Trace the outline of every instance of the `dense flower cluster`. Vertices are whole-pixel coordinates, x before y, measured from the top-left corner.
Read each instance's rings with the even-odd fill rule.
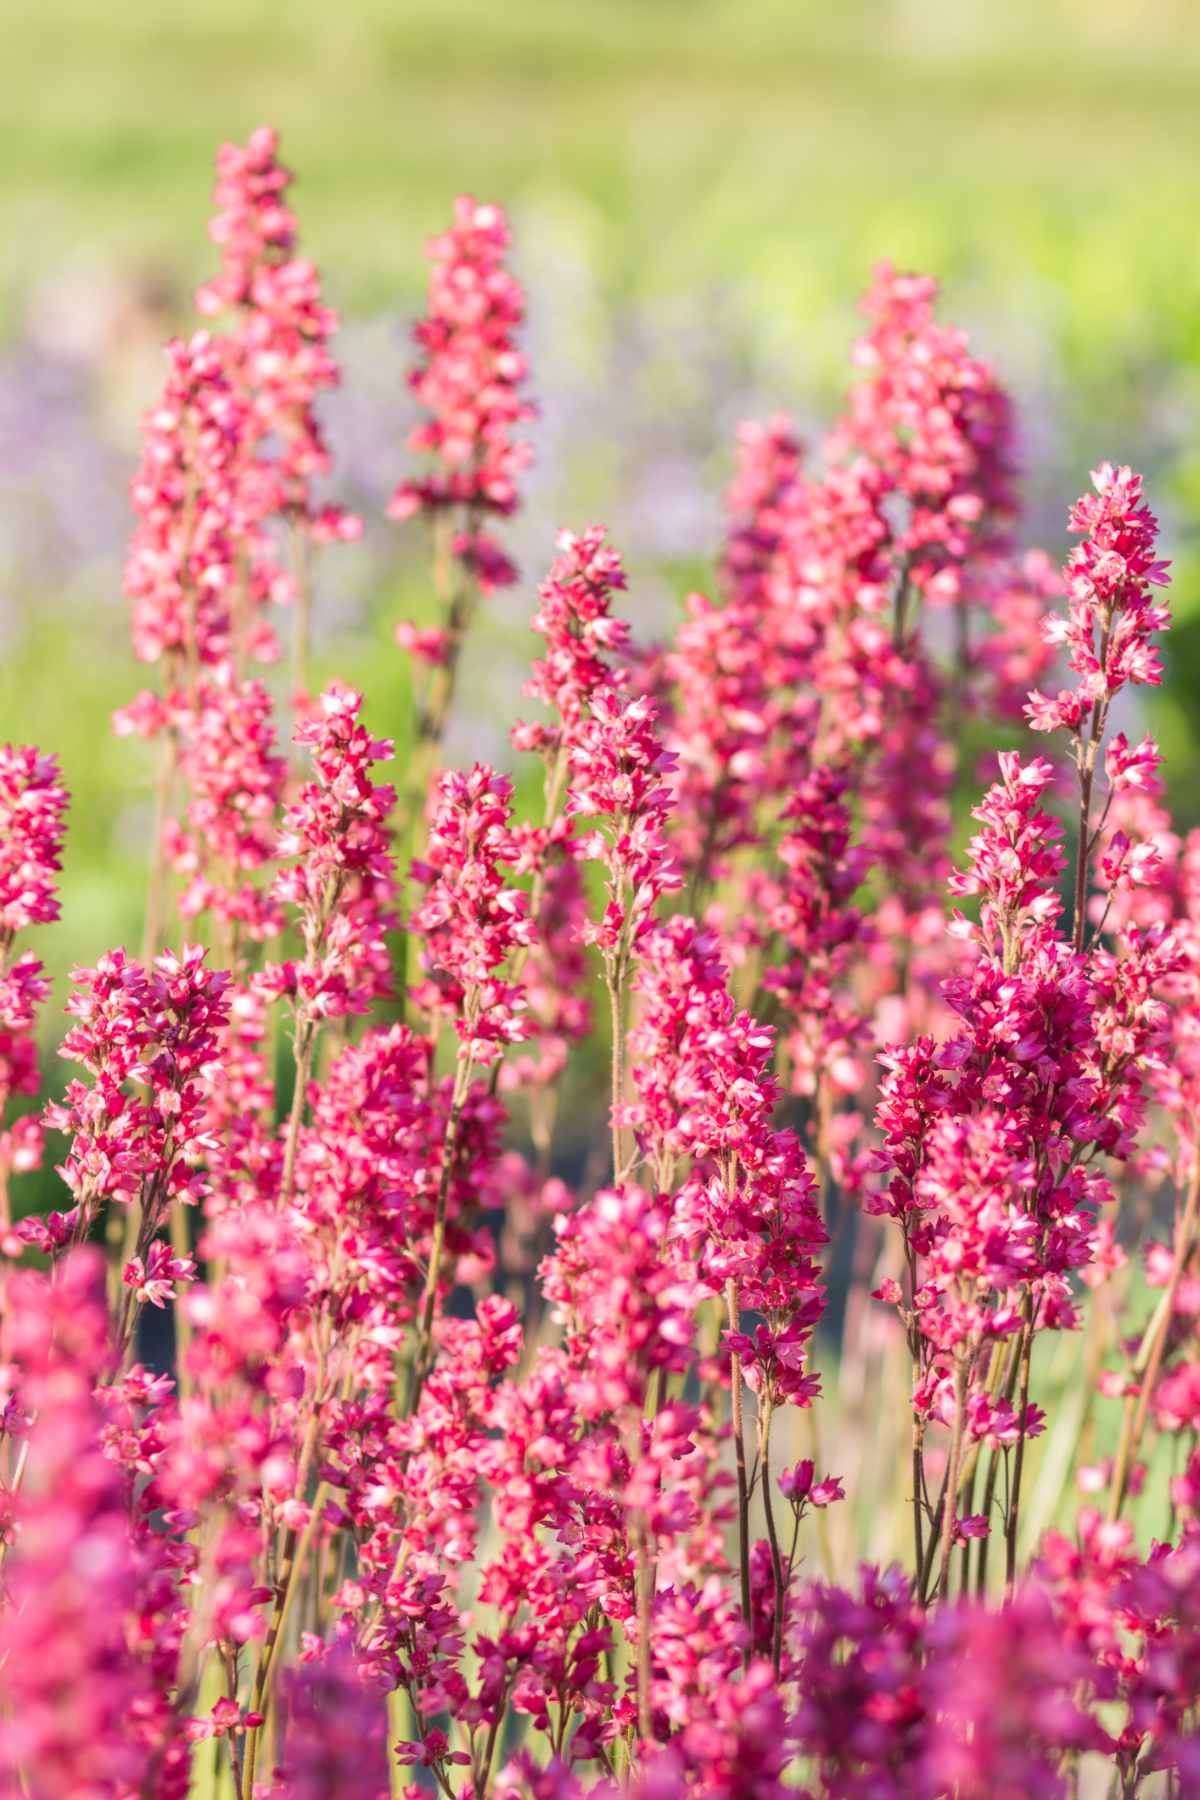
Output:
[[[206,1092],[215,1072],[218,1032],[227,1020],[227,974],[206,968],[202,948],[190,945],[180,956],[164,951],[149,972],[117,950],[104,957],[95,969],[75,971],[76,993],[67,1005],[76,1022],[63,1040],[60,1054],[82,1065],[93,1081],[69,1081],[63,1101],[47,1107],[46,1124],[70,1136],[67,1156],[59,1171],[75,1203],[68,1213],[23,1220],[16,1231],[51,1256],[86,1237],[101,1208],[129,1211],[123,1239],[133,1254],[121,1273],[129,1292],[122,1310],[122,1330],[129,1331],[132,1299],[160,1302],[174,1293],[174,1279],[192,1279],[191,1260],[166,1258],[156,1236],[175,1207],[195,1204],[205,1192],[203,1165],[215,1147],[207,1125]]]
[[[174,340],[167,348],[168,368],[161,399],[143,422],[143,459],[130,493],[138,519],[126,566],[125,591],[131,602],[135,652],[143,662],[165,662],[169,685],[195,682],[202,667],[212,666],[231,653],[237,633],[241,652],[270,657],[275,643],[261,616],[262,605],[276,594],[283,575],[243,494],[247,421],[244,403],[230,380],[220,341],[203,331],[186,340]],[[244,618],[235,621],[235,601],[240,601]]]
[[[627,587],[626,578],[619,554],[606,540],[604,530],[593,526],[580,534],[562,532],[558,541],[558,555],[539,591],[539,607],[530,620],[530,628],[546,640],[545,658],[535,661],[525,691],[556,714],[556,722],[550,726],[520,728],[519,747],[570,751],[576,745],[595,696],[615,681],[612,659],[628,649],[630,638],[628,623],[611,613],[613,598]]]
[[[1047,628],[1048,641],[1067,646],[1069,666],[1078,679],[1075,689],[1063,691],[1052,701],[1037,693],[1030,695],[1029,718],[1035,729],[1050,730],[1061,726],[1077,732],[1094,707],[1101,718],[1115,694],[1127,683],[1157,685],[1162,679],[1161,661],[1150,638],[1170,621],[1167,607],[1153,598],[1152,587],[1167,582],[1167,565],[1156,556],[1157,521],[1141,498],[1141,479],[1130,470],[1105,464],[1093,473],[1094,495],[1082,498],[1072,509],[1069,528],[1086,539],[1070,555],[1064,574],[1069,607],[1066,619],[1055,618]]]
[[[312,484],[331,467],[315,405],[320,392],[338,385],[341,376],[328,346],[338,318],[322,299],[319,275],[312,262],[296,254],[297,223],[286,198],[292,175],[278,162],[276,133],[260,126],[244,145],[226,143],[219,151],[210,236],[221,252],[222,268],[196,295],[197,310],[208,318],[232,308],[236,320],[223,345],[229,378],[249,410],[251,440],[259,452],[252,475],[255,505],[260,515],[281,514],[319,542],[358,537],[362,523],[339,507],[317,502]]]
[[[265,686],[258,680],[238,681],[226,663],[204,684],[190,731],[181,736],[181,764],[190,791],[184,823],[167,823],[163,844],[171,866],[184,882],[176,907],[184,919],[209,912],[231,958],[237,958],[240,937],[265,942],[279,933],[282,921],[276,902],[254,878],[256,871],[268,869],[277,854],[277,818],[284,791],[286,764],[276,747],[272,700]]]
[[[977,926],[959,916],[954,928],[971,949],[971,964],[944,985],[960,1029],[939,1045],[926,1038],[893,1057],[878,1113],[886,1141],[880,1164],[891,1173],[884,1206],[901,1221],[910,1285],[905,1315],[917,1371],[914,1465],[922,1463],[924,1425],[939,1418],[952,1429],[950,1457],[936,1509],[920,1493],[913,1499],[919,1547],[924,1516],[941,1543],[941,1586],[946,1585],[956,1533],[990,1534],[997,1458],[1014,1463],[1003,1510],[1009,1582],[1014,1577],[1025,1440],[1041,1428],[1042,1412],[1028,1400],[1035,1333],[1078,1323],[1070,1276],[1107,1252],[1099,1216],[1116,1198],[1103,1158],[1129,1158],[1144,1124],[1146,1084],[1170,1043],[1166,986],[1182,967],[1179,948],[1162,923],[1117,928],[1110,946],[1100,933],[1084,943],[1089,858],[1104,825],[1093,831],[1090,809],[1092,777],[1107,709],[1097,699],[1087,751],[1080,760],[1081,810],[1076,853],[1076,916],[1073,937],[1060,930],[1061,825],[1041,805],[1056,775],[1048,761],[1001,754],[1000,776],[974,814],[982,827],[970,845],[970,867],[951,878],[951,892],[981,900]],[[1157,859],[1134,861],[1127,838],[1112,836],[1100,866],[1110,890],[1150,877]],[[992,1449],[981,1514],[960,1515],[959,1488],[971,1494],[977,1445]],[[1122,739],[1108,758],[1112,794],[1130,770],[1154,765],[1152,746],[1132,760]],[[1136,520],[1138,569],[1154,568],[1152,519],[1142,510]],[[1079,614],[1079,567],[1093,564],[1090,544],[1067,565],[1073,620]],[[1108,515],[1084,501],[1071,515],[1077,529]],[[1109,470],[1094,478],[1102,495],[1111,487]],[[1118,504],[1125,508],[1131,484],[1118,482]],[[894,1279],[883,1296],[904,1304]]]
[[[425,899],[410,920],[410,930],[421,935],[432,979],[416,996],[424,1011],[450,1013],[460,1040],[460,1056],[484,1065],[496,1061],[506,1043],[519,1041],[524,1034],[520,987],[496,974],[519,946],[530,944],[532,932],[525,893],[505,885],[500,865],[517,861],[517,851],[510,825],[511,783],[478,763],[467,776],[452,771],[441,777],[425,857],[416,872],[430,884]]]
[[[384,935],[392,920],[393,874],[388,817],[395,800],[393,787],[373,781],[372,765],[392,758],[392,742],[373,737],[359,719],[363,698],[352,690],[334,684],[322,694],[316,714],[296,731],[296,742],[310,753],[314,778],[302,786],[285,816],[276,852],[289,865],[277,875],[272,892],[275,901],[295,908],[303,941],[303,956],[267,967],[261,984],[272,995],[287,994],[305,1022],[369,1010],[371,1002],[390,991],[390,967]]]
[[[12,955],[17,934],[30,926],[54,922],[59,916],[57,891],[67,798],[56,761],[35,748],[6,745],[0,750],[0,1228],[7,1239],[11,1229],[9,1178],[14,1172],[27,1172],[40,1164],[43,1145],[41,1123],[35,1116],[8,1117],[11,1099],[37,1095],[40,1084],[36,1036],[37,1014],[49,991],[41,960],[28,951]]]
[[[435,624],[422,626],[405,619],[395,627],[397,644],[429,669],[417,710],[416,734],[422,754],[414,757],[408,789],[411,806],[418,807],[450,715],[460,655],[479,598],[517,581],[516,567],[487,523],[514,514],[520,503],[518,479],[532,459],[531,446],[518,429],[537,415],[525,392],[528,368],[517,339],[525,311],[524,291],[506,264],[510,233],[503,209],[463,195],[456,201],[452,225],[427,245],[431,264],[427,314],[413,327],[419,358],[408,379],[423,416],[410,433],[408,446],[426,459],[425,471],[400,480],[388,505],[389,516],[402,520],[423,514],[435,527],[434,585],[442,614]]]
[[[850,412],[834,436],[842,453],[863,453],[879,466],[890,490],[902,498],[909,513],[896,543],[907,581],[921,595],[947,604],[961,598],[963,563],[981,544],[985,551],[1014,508],[1012,491],[1011,402],[988,365],[971,356],[964,333],[935,320],[936,283],[928,277],[901,273],[883,263],[863,304],[871,328],[856,347],[855,360],[865,377],[852,391]]]
[[[7,744],[0,753],[0,942],[6,955],[16,932],[35,924],[53,922],[59,915],[56,892],[67,798],[55,759],[30,748],[15,748]]]
[[[421,359],[409,382],[426,418],[411,432],[410,448],[430,456],[433,466],[429,474],[400,482],[389,506],[390,515],[403,520],[419,512],[448,512],[454,524],[453,551],[485,589],[512,583],[517,573],[494,539],[480,528],[485,517],[509,517],[518,506],[518,478],[530,460],[529,445],[515,433],[534,413],[523,393],[528,368],[515,340],[526,310],[522,289],[506,265],[510,231],[502,208],[459,196],[451,227],[428,244],[431,270],[428,313],[413,330]]]
[[[21,1549],[7,1570],[0,1638],[8,1712],[1,1766],[7,1790],[49,1800],[52,1796],[154,1793],[168,1800],[183,1800],[189,1786],[188,1751],[180,1719],[169,1695],[173,1665],[172,1619],[163,1611],[159,1557],[130,1525],[130,1484],[118,1460],[109,1453],[97,1384],[105,1378],[111,1351],[101,1258],[91,1249],[69,1257],[55,1280],[27,1271],[11,1277],[6,1285],[3,1330],[9,1397],[3,1431],[5,1450],[22,1447],[24,1477],[5,1520],[6,1541],[15,1533]]]
[[[319,278],[303,258],[272,131],[220,151],[213,231],[222,265],[197,302],[223,329],[172,345],[165,397],[146,422],[127,581],[137,653],[162,679],[119,717],[161,751],[143,955],[112,948],[75,973],[61,1053],[80,1072],[0,1137],[0,1796],[34,1800],[882,1800],[1200,1792],[1200,836],[1173,829],[1155,741],[1109,706],[1159,682],[1165,570],[1138,476],[1104,464],[1069,519],[1080,542],[1060,574],[1042,552],[1017,550],[1011,407],[993,372],[937,314],[931,280],[879,270],[846,413],[810,453],[783,417],[741,428],[714,595],[691,594],[669,644],[645,648],[616,610],[627,576],[604,530],[563,531],[533,612],[532,719],[512,732],[523,774],[437,768],[475,598],[514,572],[484,527],[516,509],[530,407],[503,213],[465,199],[438,240],[414,386],[422,471],[400,484],[392,512],[432,516],[443,626],[397,634],[431,664],[390,785],[360,694],[332,680],[314,702],[307,690],[308,548],[357,527],[317,495],[329,465],[318,402],[337,377]],[[56,923],[66,794],[51,755],[0,750],[0,1106],[37,1096],[36,1018],[49,982],[20,935]],[[294,607],[293,767],[277,747],[272,688],[247,667],[278,652],[268,608]],[[980,800],[958,748],[1012,740],[1025,718],[1064,759],[1004,748]],[[62,1210],[30,1211],[23,1183],[47,1131],[61,1135]],[[974,830],[956,866],[951,823],[973,803]]]

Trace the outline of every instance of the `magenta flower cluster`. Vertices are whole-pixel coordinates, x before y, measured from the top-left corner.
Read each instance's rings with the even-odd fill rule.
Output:
[[[115,720],[156,765],[143,942],[74,972],[59,1049],[70,1070],[44,1103],[36,1042],[50,987],[26,934],[56,925],[68,795],[52,754],[8,746],[0,754],[0,1786],[4,1800],[787,1800],[966,1800],[1200,1793],[1200,837],[1176,832],[1137,691],[1161,684],[1166,566],[1138,475],[1104,464],[1070,514],[1067,560],[1019,547],[1014,409],[996,374],[940,316],[931,279],[877,270],[845,412],[811,449],[782,415],[740,428],[712,594],[691,593],[667,643],[638,641],[622,557],[601,527],[561,532],[530,608],[532,717],[512,729],[513,771],[442,764],[475,609],[518,575],[500,539],[531,458],[523,296],[502,209],[464,197],[438,239],[411,385],[421,412],[389,516],[429,525],[436,621],[395,633],[416,663],[412,715],[378,722],[368,698],[335,679],[309,693],[313,557],[363,526],[322,497],[333,463],[319,422],[337,324],[299,237],[272,131],[220,150],[212,234],[220,265],[196,297],[204,328],[169,345],[162,398],[145,419],[126,581],[135,654],[156,679]],[[51,1142],[63,1206],[31,1214],[21,1183]],[[290,650],[290,687],[251,671]]]

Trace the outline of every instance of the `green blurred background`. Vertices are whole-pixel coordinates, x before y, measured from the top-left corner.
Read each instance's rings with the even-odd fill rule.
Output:
[[[1177,565],[1171,689],[1154,707],[1181,813],[1198,816],[1196,699],[1200,691],[1200,178],[1200,15],[1193,0],[628,0],[204,0],[204,4],[46,0],[6,11],[0,91],[0,733],[59,751],[75,796],[64,885],[65,923],[39,946],[56,972],[138,932],[150,778],[136,746],[111,738],[107,716],[144,682],[129,653],[119,571],[138,415],[159,380],[158,340],[187,323],[190,286],[213,266],[205,230],[215,145],[266,120],[280,127],[305,245],[343,314],[347,385],[329,415],[339,481],[368,518],[365,546],[329,555],[321,575],[320,664],[369,686],[375,723],[393,726],[405,689],[390,623],[426,604],[419,545],[382,519],[383,500],[404,465],[403,327],[421,301],[424,239],[464,188],[509,207],[530,302],[534,386],[545,407],[531,506],[515,537],[526,583],[488,619],[467,671],[457,748],[499,752],[529,645],[521,626],[556,523],[603,518],[629,554],[638,629],[661,629],[686,584],[708,581],[734,424],[742,414],[787,408],[814,434],[837,402],[869,266],[883,254],[944,279],[944,315],[964,322],[1019,396],[1031,537],[1061,553],[1065,507],[1102,456],[1143,465]]]

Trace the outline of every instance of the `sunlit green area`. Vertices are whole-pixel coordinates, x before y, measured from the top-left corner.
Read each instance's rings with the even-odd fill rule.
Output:
[[[186,272],[196,269],[212,142],[266,118],[278,123],[304,176],[303,201],[310,239],[348,304],[386,306],[413,283],[412,240],[440,218],[449,192],[464,185],[576,213],[594,248],[596,278],[609,292],[717,278],[755,283],[803,328],[807,312],[859,280],[864,259],[885,252],[1007,288],[1031,274],[1062,286],[1063,327],[1083,359],[1149,332],[1145,351],[1196,346],[1194,212],[1200,39],[1188,0],[1010,0],[1002,7],[956,0],[568,0],[350,0],[338,7],[311,0],[206,0],[192,7],[53,0],[8,17],[0,150],[4,162],[3,253],[10,285],[70,254],[150,258]]]

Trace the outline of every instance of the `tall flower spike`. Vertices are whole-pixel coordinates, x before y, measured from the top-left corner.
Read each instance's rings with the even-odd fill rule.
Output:
[[[317,502],[312,483],[329,469],[331,461],[315,407],[321,393],[338,385],[341,374],[328,345],[338,325],[337,314],[323,301],[319,273],[311,261],[296,254],[297,222],[287,200],[292,174],[279,162],[277,133],[266,126],[252,132],[246,144],[226,143],[219,150],[210,235],[222,253],[220,274],[197,291],[197,310],[209,317],[234,308],[234,328],[225,340],[230,378],[249,408],[257,454],[253,472],[260,510],[282,513],[318,541],[351,540],[361,535],[361,521],[338,507]]]
[[[1035,731],[1068,730],[1079,781],[1079,820],[1075,875],[1074,944],[1082,950],[1086,934],[1090,861],[1108,813],[1107,804],[1098,827],[1093,827],[1092,800],[1112,700],[1126,684],[1160,684],[1163,668],[1151,635],[1169,625],[1169,608],[1153,598],[1152,587],[1166,585],[1168,564],[1156,556],[1157,520],[1142,500],[1142,480],[1127,467],[1115,468],[1107,462],[1092,473],[1095,495],[1083,497],[1070,511],[1070,530],[1086,538],[1070,555],[1064,572],[1068,602],[1067,618],[1051,617],[1045,628],[1050,643],[1065,643],[1076,684],[1050,699],[1035,689],[1030,694],[1025,713]]]
[[[505,264],[510,238],[503,210],[460,196],[448,231],[432,239],[427,249],[432,262],[427,313],[413,328],[420,357],[408,380],[424,416],[410,434],[408,447],[429,459],[425,473],[399,483],[388,506],[389,516],[402,520],[421,513],[434,524],[434,583],[443,614],[436,627],[422,630],[405,621],[397,627],[397,642],[430,668],[418,708],[417,733],[422,753],[412,759],[407,799],[414,818],[450,715],[459,660],[479,596],[515,582],[517,571],[497,539],[484,528],[487,520],[512,516],[519,503],[518,478],[532,458],[529,444],[515,433],[536,411],[523,393],[528,369],[515,339],[524,317],[524,292]]]
[[[679,914],[657,927],[645,941],[646,956],[633,982],[642,1004],[629,1037],[638,1105],[630,1111],[638,1140],[652,1167],[660,1189],[669,1190],[678,1161],[692,1154],[697,1142],[697,1108],[705,1102],[713,1033],[724,1030],[734,1009],[727,988],[727,973],[716,936]]]
[[[577,743],[595,695],[614,682],[612,658],[628,648],[629,625],[611,612],[613,596],[625,590],[627,583],[619,553],[606,542],[603,527],[590,527],[578,535],[562,530],[557,539],[558,554],[539,592],[539,605],[530,624],[546,643],[545,656],[534,663],[524,692],[542,702],[558,717],[555,726],[517,727],[521,748],[570,749]]]
[[[50,991],[39,959],[28,952],[9,961],[16,934],[30,926],[51,922],[59,917],[57,886],[68,798],[55,759],[33,748],[6,746],[0,749],[0,1233],[5,1234],[4,1249],[20,1250],[20,1240],[7,1241],[10,1215],[9,1175],[34,1169],[42,1158],[42,1123],[33,1117],[6,1122],[8,1103],[15,1096],[37,1094],[39,1082],[35,1015]]]
[[[936,321],[937,283],[932,278],[900,273],[882,263],[862,307],[871,324],[855,349],[855,360],[865,377],[852,391],[848,416],[832,433],[831,448],[836,455],[862,453],[875,461],[908,505],[909,513],[895,546],[907,582],[932,600],[954,603],[962,596],[962,567],[973,550],[998,547],[1014,507],[1011,402],[988,365],[969,354],[965,333]]]
[[[520,987],[498,974],[515,949],[531,943],[534,929],[527,915],[527,895],[505,884],[501,866],[515,862],[517,854],[510,828],[511,782],[479,763],[466,775],[453,770],[440,778],[425,858],[414,865],[414,874],[429,885],[425,898],[410,920],[410,930],[424,938],[423,957],[431,978],[416,991],[417,1004],[430,1015],[449,1014],[459,1036],[459,1058],[484,1066],[497,1060],[506,1044],[524,1037],[524,1004]]]
[[[131,603],[135,654],[145,663],[164,662],[166,689],[194,685],[202,669],[210,668],[236,652],[269,660],[275,653],[275,640],[261,613],[264,605],[291,592],[290,586],[262,529],[262,514],[247,494],[247,461],[253,449],[255,427],[246,401],[231,381],[225,342],[200,331],[189,340],[174,340],[167,346],[168,370],[162,397],[144,419],[142,460],[130,491],[137,520],[125,569],[125,593]],[[146,701],[126,726],[138,730]]]
[[[1064,570],[1068,607],[1067,618],[1053,617],[1046,625],[1047,641],[1067,647],[1069,666],[1078,678],[1075,688],[1050,699],[1034,690],[1026,710],[1034,729],[1047,731],[1062,727],[1078,733],[1094,707],[1105,714],[1109,703],[1126,683],[1158,685],[1162,678],[1161,659],[1149,639],[1169,623],[1169,608],[1153,598],[1152,587],[1167,585],[1169,565],[1156,556],[1157,520],[1142,499],[1142,479],[1127,467],[1115,468],[1106,462],[1091,474],[1095,494],[1081,498],[1070,511],[1070,530],[1086,540],[1072,551]]]
[[[374,737],[360,722],[361,695],[336,683],[323,692],[317,714],[297,729],[295,742],[310,752],[315,778],[305,784],[286,815],[277,854],[293,864],[276,876],[273,899],[296,908],[304,941],[302,957],[265,969],[260,984],[269,995],[286,994],[310,1025],[317,1020],[363,1012],[390,984],[384,932],[393,922],[393,872],[388,821],[396,790],[373,780],[373,764],[392,758],[392,741]]]
[[[172,864],[186,881],[177,903],[180,916],[188,920],[206,912],[212,915],[222,948],[233,964],[242,938],[259,943],[276,935],[283,925],[280,907],[253,877],[273,862],[277,851],[278,817],[288,767],[276,747],[271,697],[260,681],[237,682],[229,664],[223,664],[201,688],[193,720],[182,735],[180,762],[190,790],[184,826],[167,826],[167,846]]]
[[[385,932],[395,924],[393,869],[388,821],[396,790],[372,779],[373,764],[392,758],[392,741],[374,738],[359,721],[363,697],[336,683],[327,688],[314,715],[297,728],[296,742],[311,752],[314,774],[286,815],[278,847],[280,856],[294,861],[275,878],[272,898],[295,908],[303,941],[301,956],[265,966],[255,983],[263,999],[287,998],[294,1024],[295,1079],[280,1176],[280,1194],[285,1204],[291,1198],[300,1134],[318,1031],[325,1020],[368,1012],[373,1001],[391,992],[391,970]]]
[[[70,1081],[63,1103],[47,1107],[46,1122],[72,1138],[61,1173],[77,1204],[69,1220],[76,1240],[84,1237],[101,1204],[139,1203],[135,1255],[138,1265],[126,1285],[142,1298],[153,1240],[175,1203],[193,1203],[203,1197],[206,1183],[198,1165],[217,1146],[208,1129],[208,1102],[216,1065],[218,1035],[228,1020],[228,975],[206,968],[204,950],[189,946],[179,956],[164,952],[149,971],[114,950],[93,969],[73,973],[77,991],[67,1006],[76,1021],[59,1053],[85,1067],[93,1082]],[[54,1214],[48,1227],[27,1219],[19,1228],[47,1251],[54,1249]]]
[[[581,854],[602,864],[607,873],[609,899],[602,922],[588,929],[588,938],[607,950],[623,945],[627,955],[649,924],[657,898],[680,887],[681,877],[663,831],[673,800],[667,781],[676,761],[664,748],[656,731],[654,703],[640,696],[625,703],[609,688],[594,694],[591,714],[570,754],[572,779],[567,802],[568,817],[602,821],[599,830],[580,838]]]
[[[655,706],[644,696],[625,701],[613,685],[599,689],[592,698],[591,711],[570,751],[570,784],[566,806],[567,820],[591,817],[597,828],[575,839],[579,856],[600,862],[606,871],[607,901],[601,919],[583,925],[583,939],[600,947],[609,997],[612,1067],[611,1126],[613,1183],[620,1184],[625,1175],[622,1139],[626,1108],[624,1069],[628,974],[651,925],[658,897],[681,887],[681,877],[664,831],[673,800],[666,779],[675,767],[675,758],[664,750],[655,726]]]
[[[513,433],[535,413],[522,392],[528,369],[515,341],[526,307],[521,287],[506,267],[510,231],[502,208],[459,197],[450,229],[429,242],[431,264],[428,313],[413,329],[421,359],[408,381],[427,418],[411,432],[410,448],[430,456],[433,466],[427,475],[399,483],[388,510],[397,519],[449,510],[458,523],[452,549],[485,589],[510,583],[516,573],[496,544],[479,529],[483,516],[511,516],[519,502],[517,479],[532,457],[528,446]]]
[[[539,592],[539,606],[530,625],[546,642],[545,656],[535,661],[524,691],[554,713],[553,721],[520,722],[511,733],[515,749],[541,754],[545,765],[543,822],[522,833],[522,871],[531,872],[530,915],[536,929],[530,959],[521,959],[531,1003],[530,1034],[542,1042],[540,1064],[527,1059],[505,1071],[510,1083],[529,1078],[542,1087],[564,1066],[567,1041],[585,1035],[590,1012],[580,993],[587,973],[580,946],[586,926],[586,902],[567,805],[572,755],[586,728],[596,695],[621,688],[625,672],[613,663],[629,646],[629,626],[612,612],[613,599],[627,584],[619,553],[607,543],[603,528],[592,526],[578,534],[564,530],[557,537],[557,555]],[[537,1108],[536,1130],[545,1133],[545,1109]]]
[[[56,759],[33,748],[7,745],[0,749],[0,961],[11,945],[14,933],[35,924],[51,922],[59,917],[56,877],[60,869],[65,814],[68,802]]]

